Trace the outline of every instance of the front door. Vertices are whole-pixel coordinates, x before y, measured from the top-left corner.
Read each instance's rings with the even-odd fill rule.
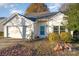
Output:
[[[45,25],[41,25],[43,26],[40,26],[40,37],[43,38],[45,37]]]

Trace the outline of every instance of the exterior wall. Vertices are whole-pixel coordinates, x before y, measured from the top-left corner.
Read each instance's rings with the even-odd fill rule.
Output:
[[[41,37],[39,33],[41,33],[38,31],[40,31],[39,27],[42,25],[46,25],[45,33],[46,31],[45,36],[45,37],[49,35],[48,34],[53,32],[53,26],[60,26],[58,27],[63,26],[68,22],[65,20],[63,20],[64,14],[60,13],[58,13],[58,14],[47,19],[41,19],[42,20],[48,20],[48,22],[37,22],[35,24],[34,30],[35,28],[34,35],[37,36]],[[68,30],[69,29],[65,28],[65,32],[68,32]],[[60,33],[60,28],[59,30],[59,35]],[[40,21],[40,18],[39,20]]]
[[[18,30],[22,31],[23,34],[24,29],[23,31],[24,26],[26,26],[25,33],[26,31],[25,35],[26,34],[25,38],[30,39],[31,37],[30,36],[31,32],[34,32],[34,28],[33,23],[32,21],[27,19],[22,16],[18,16],[20,15],[16,16],[4,26],[4,37],[7,37],[8,36],[8,32],[6,31],[12,31],[13,32],[14,31],[18,33],[14,33],[18,35],[15,35],[11,33],[10,36],[13,38],[22,38],[21,34],[20,34],[16,31]],[[10,28],[6,29],[8,28],[6,27],[12,27]],[[30,34],[29,35],[29,36],[26,35]],[[13,27],[14,27],[14,28],[13,29]],[[16,27],[16,28],[15,29],[15,27]]]
[[[7,37],[7,29],[5,25],[4,28],[4,37]]]
[[[52,20],[49,20],[48,25],[48,30],[49,32],[47,33],[52,33],[53,31],[53,26],[64,26],[65,23],[66,25],[66,20],[63,20],[64,14],[60,13],[56,15],[55,16],[50,18]],[[66,27],[65,31],[68,32],[68,29]],[[58,30],[60,31],[60,29]],[[58,33],[60,34],[60,32]]]
[[[14,29],[12,28],[7,29],[7,27],[16,27],[17,26],[17,28],[15,28],[15,31],[17,31],[17,29],[19,30],[19,28],[22,33],[26,33],[24,35],[26,35],[26,36],[23,36],[23,37],[21,36],[21,34],[17,33],[17,35],[15,35],[11,33],[11,35],[10,35],[12,38],[22,38],[24,37],[28,39],[31,39],[31,36],[34,38],[34,37],[39,36],[40,38],[43,38],[49,35],[48,34],[53,32],[53,26],[63,26],[63,24],[66,24],[66,21],[65,20],[63,20],[64,14],[61,13],[58,13],[57,15],[53,16],[48,19],[48,18],[44,18],[44,19],[38,19],[38,21],[34,22],[31,21],[31,20],[25,18],[26,17],[20,16],[18,15],[18,16],[16,16],[4,26],[4,37],[7,37],[8,36],[8,32],[7,32],[8,30],[13,30],[11,31],[12,32],[14,31]],[[45,26],[45,36],[42,36],[40,35],[40,26],[44,25]],[[68,32],[68,29],[65,29],[66,32]],[[47,20],[46,22],[42,22],[42,21]],[[26,26],[28,28],[24,29],[25,27],[24,26]],[[47,22],[47,21],[49,21]],[[40,21],[41,21],[41,22]],[[62,24],[63,23],[63,24]],[[59,29],[60,30],[60,29]],[[32,35],[31,35],[32,34]]]

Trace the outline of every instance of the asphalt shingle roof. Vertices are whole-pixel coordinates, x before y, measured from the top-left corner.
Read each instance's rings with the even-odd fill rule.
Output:
[[[51,12],[53,13],[49,12],[44,12],[40,13],[35,13],[27,14],[26,16],[22,15],[20,16],[23,16],[33,21],[36,21],[38,19],[50,17],[55,15],[59,12]]]
[[[57,14],[58,13],[60,12],[51,12],[53,13],[49,12],[44,12],[40,13],[33,13],[25,15],[17,14],[24,17],[30,20],[35,22],[35,21],[39,19],[51,17]],[[1,22],[0,21],[0,25],[1,23],[4,24],[5,24],[15,16],[17,15],[15,14],[14,13],[11,17],[7,18]]]

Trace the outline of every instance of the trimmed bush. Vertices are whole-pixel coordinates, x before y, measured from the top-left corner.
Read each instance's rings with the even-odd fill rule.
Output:
[[[56,33],[50,33],[48,36],[49,41],[52,41],[50,42],[54,41],[58,41],[59,39],[59,35]]]
[[[60,36],[61,40],[63,40],[65,42],[71,42],[72,40],[71,39],[72,37],[70,33],[68,32],[61,32]]]

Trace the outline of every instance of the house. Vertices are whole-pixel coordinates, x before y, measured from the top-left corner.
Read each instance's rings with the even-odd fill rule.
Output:
[[[5,17],[0,17],[0,32],[4,32],[4,27],[3,22],[5,22],[7,18]]]
[[[47,12],[43,12],[41,13],[37,13],[27,14],[26,16],[16,13],[12,14],[7,20],[8,21],[4,22],[4,37],[15,38],[21,38],[32,39],[33,38],[34,39],[36,37],[43,38],[47,37],[49,33],[55,32],[59,34],[62,32],[68,32],[68,29],[64,27],[66,26],[63,25],[67,24],[67,20],[64,20],[65,15],[61,12],[51,12],[53,13]],[[72,30],[71,33],[72,34],[73,34]]]

